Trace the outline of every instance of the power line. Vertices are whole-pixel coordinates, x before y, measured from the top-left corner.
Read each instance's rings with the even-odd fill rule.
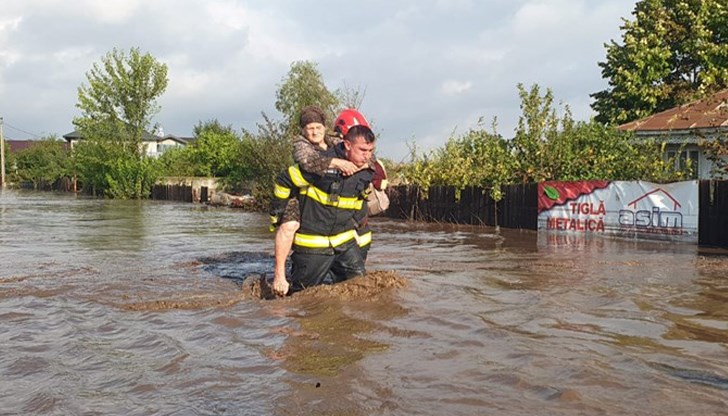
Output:
[[[10,124],[6,122],[5,121],[4,125],[12,129],[23,133],[28,134],[37,138],[41,137],[40,135],[21,129]]]

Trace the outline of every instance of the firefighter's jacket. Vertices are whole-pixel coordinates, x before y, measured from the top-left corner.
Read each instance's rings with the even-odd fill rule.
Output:
[[[366,196],[374,173],[372,169],[364,169],[350,176],[344,176],[336,169],[327,170],[323,176],[303,171],[297,165],[293,165],[279,175],[275,184],[271,213],[271,223],[276,226],[289,198],[298,197],[301,214],[301,225],[294,238],[294,248],[313,249],[325,249],[337,247],[354,239],[358,239],[357,229],[364,223],[367,215]],[[367,229],[366,243],[371,242],[371,234]],[[336,157],[342,157],[338,153]]]

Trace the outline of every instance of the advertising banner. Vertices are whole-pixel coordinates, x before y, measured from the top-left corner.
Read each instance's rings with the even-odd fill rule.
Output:
[[[586,181],[564,182],[549,181],[538,184],[538,231],[551,231],[597,235],[607,235],[629,238],[670,241],[677,241],[698,244],[698,218],[699,190],[697,181],[689,181],[666,184],[658,184],[641,181]]]

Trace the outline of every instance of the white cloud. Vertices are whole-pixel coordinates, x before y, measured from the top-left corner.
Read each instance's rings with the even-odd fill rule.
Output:
[[[210,25],[218,29],[237,31],[246,27],[250,24],[251,18],[251,14],[249,10],[235,2],[229,1],[215,2],[207,4],[207,11],[210,18]]]
[[[56,51],[52,53],[52,59],[56,64],[61,65],[72,65],[80,60],[84,60],[88,57],[92,55],[94,51],[92,47],[86,46],[73,46]]]
[[[219,73],[189,70],[179,72],[169,81],[167,93],[173,99],[193,99],[200,96],[206,91],[216,91],[210,87],[214,84],[215,80],[219,78]]]
[[[21,55],[17,51],[9,50],[0,50],[0,67],[8,67],[12,65],[20,59]]]
[[[3,11],[20,12],[26,15],[47,15],[54,16],[58,19],[72,17],[76,22],[86,19],[107,24],[120,24],[128,21],[134,17],[144,3],[144,0],[105,0],[101,1],[95,0],[4,0],[3,5]]]
[[[0,19],[0,66],[9,66],[20,58],[20,53],[14,49],[9,41],[12,32],[17,30],[23,20],[21,16],[16,16],[18,17]]]
[[[473,0],[437,0],[436,3],[437,8],[441,10],[448,11],[454,10],[465,11],[473,9]]]
[[[67,1],[62,3],[67,7],[74,4],[78,5],[78,9],[82,11],[88,18],[105,23],[118,24],[126,21],[133,17],[143,3],[143,0],[105,0],[101,1],[95,0],[74,1]]]
[[[575,11],[579,6],[577,2],[565,0],[536,0],[527,3],[518,9],[513,20],[513,32],[528,35],[543,33],[545,29],[557,27],[565,21],[569,21],[574,15],[579,15]]]
[[[468,81],[447,80],[443,83],[441,88],[442,92],[446,95],[456,95],[464,93],[472,88],[472,82]]]
[[[6,38],[8,33],[17,29],[20,24],[23,20],[21,16],[16,17],[0,19],[0,37]]]

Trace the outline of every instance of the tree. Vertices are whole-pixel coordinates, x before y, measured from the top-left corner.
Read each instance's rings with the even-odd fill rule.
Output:
[[[346,108],[352,108],[359,109],[366,95],[366,88],[363,89],[359,86],[355,88],[351,86],[345,82],[343,86],[335,91],[335,94],[340,105]]]
[[[239,156],[241,144],[241,138],[230,125],[224,126],[216,119],[204,123],[200,122],[194,128],[195,141],[188,148],[192,154],[191,158],[196,168],[195,176],[201,176],[222,177],[230,175],[236,167],[240,160]]]
[[[151,54],[142,54],[138,48],[131,48],[128,55],[114,48],[86,73],[88,84],[78,88],[78,107],[83,114],[73,121],[85,141],[77,147],[75,157],[80,181],[91,187],[93,191],[115,197],[130,198],[142,198],[147,196],[153,182],[153,163],[146,161],[142,140],[144,132],[150,129],[153,117],[159,110],[156,100],[167,88],[167,65],[158,62]]]
[[[248,131],[243,131],[243,136],[240,157],[240,166],[244,168],[233,174],[233,182],[242,183],[249,181],[254,181],[252,194],[261,209],[267,208],[272,195],[275,179],[281,172],[293,163],[291,139],[281,131],[281,124],[276,123],[263,113],[264,122],[257,125],[258,130],[257,135]]]
[[[553,92],[548,88],[544,95],[540,95],[540,87],[534,84],[529,91],[520,82],[517,86],[521,100],[520,106],[522,114],[519,118],[516,134],[511,143],[516,163],[516,174],[523,183],[544,181],[553,177],[553,167],[547,151],[547,145],[558,136],[560,123],[567,125],[572,123],[570,112],[567,106],[565,116],[561,121],[557,116],[553,104]]]
[[[322,76],[318,70],[316,64],[308,61],[298,61],[291,64],[291,68],[277,90],[275,106],[278,111],[283,114],[284,119],[281,129],[287,137],[292,137],[300,131],[298,124],[298,118],[302,108],[309,105],[316,105],[320,107],[332,118],[338,109],[339,105],[339,100],[335,94],[329,91],[324,82]]]
[[[501,189],[502,185],[512,183],[516,162],[506,140],[496,133],[490,133],[483,129],[474,129],[458,138],[451,138],[442,150],[436,152],[438,162],[435,168],[436,173],[433,183],[440,185],[453,185],[459,190],[472,186],[477,186],[489,188],[491,197],[496,201],[502,200],[503,195]]]
[[[13,172],[14,180],[27,181],[32,182],[35,190],[50,187],[58,180],[70,176],[71,167],[69,153],[64,145],[65,143],[54,136],[48,136],[34,143],[29,147],[16,152],[13,156],[14,174]]]
[[[112,198],[126,199],[130,198],[137,199],[149,197],[153,185],[159,175],[155,159],[144,156],[135,156],[117,142],[99,139],[86,139],[74,146],[72,156],[74,171],[85,192],[98,196],[106,196]]]
[[[645,0],[637,2],[633,13],[635,20],[623,20],[621,45],[613,40],[605,45],[607,52],[606,61],[598,63],[602,70],[602,77],[608,80],[609,88],[591,95],[594,100],[592,107],[597,113],[596,120],[603,123],[621,124],[671,108],[728,87],[728,0]]]
[[[722,178],[728,177],[728,133],[724,132],[719,132],[709,139],[705,137],[701,138],[700,143],[702,147],[706,150],[706,157],[714,163],[713,168],[711,173],[716,176]]]
[[[183,177],[196,176],[198,170],[193,159],[192,145],[186,146],[175,146],[165,151],[158,159],[159,176],[166,176]]]

